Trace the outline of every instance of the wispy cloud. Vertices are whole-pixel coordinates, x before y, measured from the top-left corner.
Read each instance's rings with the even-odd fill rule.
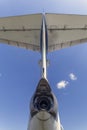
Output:
[[[60,89],[65,88],[70,84],[70,80],[75,81],[76,79],[77,81],[77,77],[74,73],[70,73],[69,76],[70,79],[69,81],[65,80],[61,80],[61,81],[57,83],[57,88]]]
[[[75,74],[71,73],[70,72],[69,77],[71,80],[77,80],[77,78]]]
[[[57,88],[59,89],[66,88],[69,83],[68,81],[63,80],[57,83]]]

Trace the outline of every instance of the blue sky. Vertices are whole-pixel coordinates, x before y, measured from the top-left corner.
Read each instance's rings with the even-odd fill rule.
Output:
[[[32,95],[36,87],[41,75],[41,71],[39,66],[38,65],[38,60],[41,58],[39,53],[38,53],[20,48],[15,47],[6,45],[4,44],[0,44],[0,130],[26,130],[27,128],[29,116],[29,102]],[[58,99],[59,107],[60,118],[63,126],[65,130],[87,130],[87,43],[69,48],[68,48],[48,54],[48,58],[50,61],[50,65],[48,69],[48,79],[51,86]],[[40,13],[44,10],[45,12],[56,13],[85,14],[86,16],[87,12],[87,4],[86,0],[46,0],[43,1],[39,0],[32,0],[28,1],[20,0],[0,0],[0,17],[19,15],[29,14],[34,13]],[[58,89],[58,83],[60,83],[60,81],[63,81],[61,86],[61,83],[59,87],[63,86],[66,88]],[[72,75],[70,78],[70,74],[73,74],[73,77],[77,79],[74,80],[72,79]]]

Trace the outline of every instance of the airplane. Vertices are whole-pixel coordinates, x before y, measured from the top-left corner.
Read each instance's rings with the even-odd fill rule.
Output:
[[[14,16],[10,17],[0,18],[0,41],[1,43],[5,43],[9,45],[13,45],[19,47],[23,47],[23,48],[39,52],[41,53],[41,60],[40,62],[42,70],[42,75],[37,86],[33,96],[32,96],[30,104],[30,116],[27,130],[63,130],[60,120],[58,108],[58,102],[56,98],[54,93],[53,93],[50,85],[49,84],[47,77],[47,66],[48,62],[47,58],[47,54],[56,50],[58,50],[75,45],[81,44],[87,42],[87,17],[86,15],[82,15],[62,14],[58,14],[47,13],[43,14],[32,14],[20,16]]]

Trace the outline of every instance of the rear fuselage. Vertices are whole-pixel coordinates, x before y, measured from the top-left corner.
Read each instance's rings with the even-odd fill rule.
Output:
[[[30,107],[30,118],[28,126],[28,130],[61,130],[61,126],[59,117],[58,112],[58,107],[57,100],[54,94],[53,94],[51,89],[49,85],[47,80],[42,78],[39,82],[39,83],[33,96],[31,100]]]

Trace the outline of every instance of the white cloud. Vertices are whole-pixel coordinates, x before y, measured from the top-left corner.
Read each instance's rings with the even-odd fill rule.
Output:
[[[77,80],[77,78],[75,74],[71,73],[70,72],[69,76],[71,80]]]
[[[61,81],[57,83],[57,88],[59,89],[66,88],[69,84],[69,82],[65,80],[61,80]],[[70,72],[69,77],[70,79],[74,81],[75,80],[77,80],[77,76],[75,74],[71,73]]]
[[[69,83],[68,81],[63,80],[57,83],[57,88],[59,89],[66,88]]]

